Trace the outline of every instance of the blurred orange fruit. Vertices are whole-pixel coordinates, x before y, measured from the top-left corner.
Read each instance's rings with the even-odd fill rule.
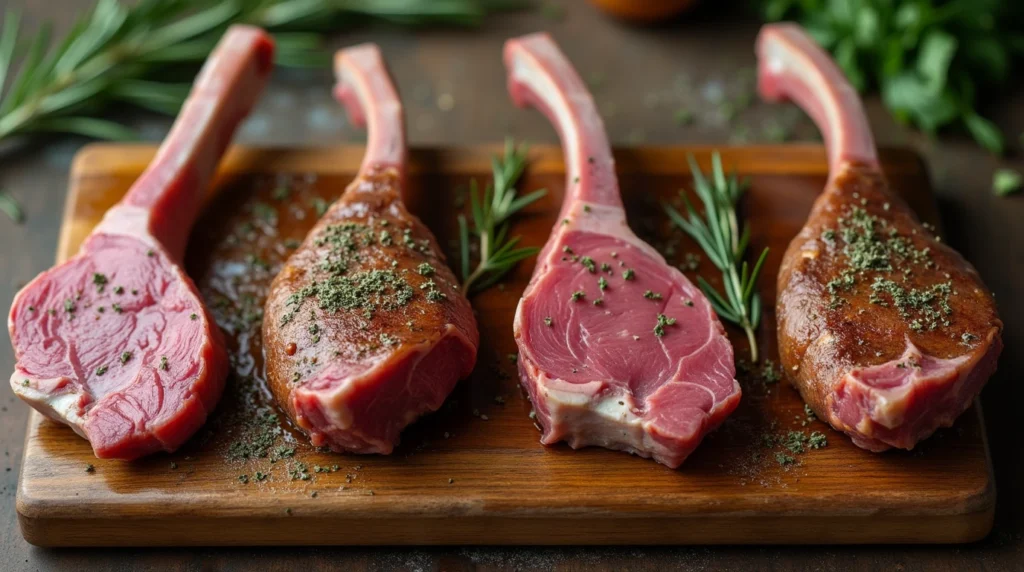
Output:
[[[696,3],[696,0],[590,0],[593,4],[610,14],[621,19],[638,23],[652,23],[673,17],[685,11]]]

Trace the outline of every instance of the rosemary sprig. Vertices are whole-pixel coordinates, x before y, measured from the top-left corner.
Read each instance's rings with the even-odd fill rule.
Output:
[[[498,281],[520,261],[535,254],[539,249],[535,247],[515,248],[521,237],[508,237],[509,218],[545,195],[547,190],[541,189],[517,198],[515,185],[526,167],[527,148],[524,144],[517,148],[509,137],[505,144],[503,157],[492,157],[493,182],[486,185],[481,196],[475,180],[470,181],[470,193],[472,228],[465,215],[458,215],[461,251],[461,268],[463,280],[463,290],[468,295],[487,289]],[[471,269],[470,247],[473,240],[478,242],[478,264]]]
[[[682,194],[687,210],[686,218],[670,205],[664,205],[667,215],[700,245],[708,257],[722,273],[725,296],[721,294],[702,277],[698,277],[699,285],[720,317],[743,328],[747,335],[753,363],[759,361],[755,332],[761,317],[761,297],[755,290],[756,281],[768,254],[768,248],[764,249],[751,271],[744,257],[750,238],[749,227],[740,227],[737,214],[737,204],[745,189],[734,174],[726,178],[720,156],[717,152],[712,156],[713,168],[711,181],[705,178],[692,156],[688,157],[694,181],[694,188],[704,207],[704,214],[699,214],[686,196]]]
[[[14,223],[21,224],[24,220],[24,212],[19,203],[5,191],[0,190],[0,211],[7,215]]]
[[[98,0],[94,8],[78,20],[61,42],[52,43],[48,23],[33,34],[22,33],[19,12],[7,9],[0,27],[0,143],[13,136],[44,132],[73,133],[103,139],[133,139],[134,133],[117,122],[95,117],[111,104],[125,103],[167,114],[176,113],[187,94],[190,73],[175,73],[192,70],[205,59],[228,26],[237,22],[261,26],[275,33],[278,64],[291,67],[325,67],[329,60],[320,48],[324,35],[345,25],[376,21],[406,26],[438,24],[475,25],[489,12],[522,7],[519,0],[255,0],[143,0],[124,7],[119,0]],[[10,70],[20,70],[4,91]]]

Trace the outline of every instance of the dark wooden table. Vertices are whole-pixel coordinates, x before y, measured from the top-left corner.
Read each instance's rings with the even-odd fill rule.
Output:
[[[1024,286],[1024,202],[1024,196],[998,199],[990,190],[992,170],[1001,164],[1023,168],[1017,135],[1024,131],[1024,101],[1019,88],[1007,91],[989,111],[1014,144],[1012,159],[997,159],[956,134],[934,141],[895,125],[877,101],[869,101],[869,114],[880,144],[912,145],[925,157],[937,188],[947,238],[973,261],[997,296],[1006,325],[1004,352],[998,373],[982,394],[993,452],[999,498],[995,529],[986,541],[964,546],[565,548],[275,548],[115,550],[42,550],[23,541],[16,522],[14,502],[28,408],[15,400],[6,384],[0,384],[0,421],[5,470],[0,475],[0,561],[4,570],[329,570],[454,570],[543,569],[574,570],[761,570],[1024,570],[1024,436],[1018,409],[1024,398],[1019,378],[1023,375],[1024,301],[1016,297]],[[539,12],[493,18],[480,30],[374,30],[340,34],[337,45],[373,40],[381,44],[406,100],[410,140],[415,145],[494,143],[509,134],[523,140],[554,142],[557,137],[539,114],[514,109],[505,93],[500,51],[504,38],[541,29],[551,31],[591,85],[614,144],[721,143],[766,140],[775,121],[793,121],[795,138],[816,138],[812,125],[792,110],[756,103],[729,122],[714,101],[719,92],[730,98],[743,91],[754,63],[752,45],[757,26],[709,7],[673,24],[652,29],[625,27],[596,13],[583,0],[563,1],[564,17],[556,19]],[[0,185],[22,202],[28,218],[21,227],[0,220],[0,300],[10,300],[21,285],[52,264],[70,160],[85,140],[59,137],[14,150],[0,150]],[[363,140],[330,97],[330,72],[278,72],[255,114],[242,131],[240,140],[257,144],[310,145]],[[0,0],[0,12],[10,4],[22,9],[28,24],[50,17],[61,31],[93,0]],[[129,117],[147,140],[161,140],[170,121],[150,116]],[[0,372],[13,369],[13,354],[7,342],[0,344]],[[693,110],[696,120],[691,125],[677,126],[672,117],[681,108]]]

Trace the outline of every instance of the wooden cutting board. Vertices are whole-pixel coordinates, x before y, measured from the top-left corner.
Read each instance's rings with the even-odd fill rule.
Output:
[[[193,234],[187,265],[232,343],[234,371],[223,401],[204,429],[181,451],[130,463],[95,460],[87,443],[65,427],[31,415],[17,499],[21,529],[28,542],[43,546],[156,545],[848,543],[969,542],[991,530],[995,497],[987,444],[977,406],[912,452],[868,453],[806,414],[797,392],[756,368],[740,375],[745,397],[738,411],[677,470],[616,451],[541,446],[515,375],[512,313],[532,271],[533,259],[522,264],[503,284],[474,298],[482,336],[479,364],[471,378],[462,382],[442,409],[405,431],[401,447],[390,457],[357,457],[318,452],[279,420],[263,384],[258,335],[262,291],[288,250],[283,246],[312,226],[318,199],[334,199],[354,175],[363,153],[357,146],[310,150],[234,148],[223,165],[216,188]],[[759,287],[768,309],[773,308],[775,275],[785,246],[798,230],[826,179],[826,154],[818,145],[723,148],[725,166],[752,180],[744,210],[752,228],[752,250],[772,247]],[[700,250],[668,221],[659,203],[674,200],[690,180],[685,156],[691,152],[707,170],[712,149],[703,147],[617,149],[618,172],[631,225],[674,263],[689,267]],[[149,146],[93,145],[79,153],[73,168],[57,260],[71,256],[108,207],[121,197],[155,153]],[[408,204],[450,247],[469,178],[487,179],[492,148],[413,150]],[[535,146],[522,189],[548,188],[551,193],[516,221],[513,231],[528,245],[543,245],[556,216],[564,184],[560,149]],[[936,211],[921,160],[906,150],[882,153],[888,178],[926,220],[936,223]],[[792,433],[824,432],[828,447],[796,454],[778,442]],[[758,336],[767,357],[776,356],[773,313],[768,310]],[[740,361],[748,355],[743,336],[729,327]],[[702,257],[697,271],[717,284],[717,271]],[[268,254],[245,256],[248,244],[261,245]]]

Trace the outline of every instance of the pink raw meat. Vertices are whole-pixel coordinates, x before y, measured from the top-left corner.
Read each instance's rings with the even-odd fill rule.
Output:
[[[735,378],[732,348],[707,299],[677,269],[670,267],[658,253],[629,230],[619,193],[612,154],[593,100],[570,63],[546,33],[509,40],[504,51],[511,96],[519,106],[533,105],[543,111],[558,129],[566,153],[567,191],[559,220],[540,255],[534,275],[519,304],[514,325],[521,381],[529,394],[543,432],[541,442],[549,445],[564,439],[573,448],[595,445],[648,457],[675,469],[736,407],[742,394]]]
[[[250,112],[272,68],[273,42],[262,30],[237,25],[227,32],[203,68],[171,132],[155,158],[120,203],[110,209],[73,258],[39,275],[16,295],[9,315],[9,330],[18,363],[10,381],[16,394],[49,418],[65,423],[90,442],[98,458],[134,459],[160,450],[175,451],[202,425],[222,394],[228,365],[222,338],[193,285],[180,266],[191,226],[199,210],[203,194],[239,122]]]
[[[389,454],[398,442],[403,429],[423,414],[438,409],[459,379],[468,375],[475,365],[479,336],[473,312],[430,231],[406,209],[401,195],[407,159],[402,108],[377,46],[367,44],[340,51],[336,56],[337,98],[344,103],[354,124],[368,124],[368,147],[358,176],[312,229],[275,278],[266,302],[263,334],[267,376],[273,394],[297,426],[308,433],[313,444],[341,452]]]
[[[893,447],[909,449],[940,427],[948,427],[969,406],[993,372],[1002,347],[1002,325],[992,296],[974,269],[962,256],[937,238],[888,186],[880,168],[872,135],[858,95],[826,53],[797,25],[765,25],[757,41],[760,92],[768,100],[792,99],[811,115],[825,136],[831,175],[807,222],[785,252],[778,280],[777,312],[780,355],[785,372],[818,417],[851,436],[856,445],[876,452]]]

